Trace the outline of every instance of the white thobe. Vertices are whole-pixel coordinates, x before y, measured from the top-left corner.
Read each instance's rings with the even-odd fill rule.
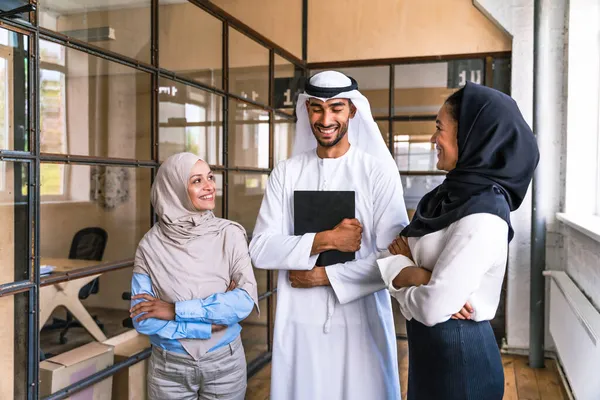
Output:
[[[320,159],[313,150],[279,163],[270,176],[250,246],[252,260],[256,268],[281,270],[279,274],[272,368],[271,398],[275,400],[329,400],[400,399],[400,393],[395,332],[390,297],[376,264],[378,253],[385,250],[408,222],[398,171],[356,148],[352,147],[344,156],[334,159]],[[315,234],[293,235],[293,194],[295,190],[355,190],[356,218],[363,224],[362,242],[355,261],[325,267],[331,286],[306,289],[292,288],[289,282],[287,270],[309,270],[314,267],[318,255],[310,256]]]

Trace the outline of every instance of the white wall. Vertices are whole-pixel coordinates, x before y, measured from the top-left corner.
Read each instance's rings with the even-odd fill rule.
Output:
[[[518,104],[526,121],[532,126],[533,118],[533,0],[473,0],[474,5],[505,30],[512,36],[512,61],[511,94]],[[507,276],[507,308],[506,335],[507,343],[510,348],[528,348],[529,342],[530,249],[531,217],[531,198],[529,193],[520,208],[511,217],[515,232],[515,236],[510,246]]]
[[[545,56],[540,73],[552,75],[551,95],[541,99],[542,113],[549,108],[559,110],[555,113],[545,113],[538,129],[543,133],[548,129],[555,129],[558,134],[540,144],[542,162],[546,161],[546,172],[540,181],[548,190],[546,206],[548,210],[546,247],[546,270],[564,270],[600,311],[600,243],[581,233],[558,222],[555,216],[555,212],[584,213],[587,219],[592,219],[597,206],[598,131],[600,60],[600,6],[596,0],[543,1],[545,18],[541,25],[553,38],[551,47],[542,49]],[[533,0],[513,0],[501,2],[494,0],[472,0],[476,6],[513,36],[512,93],[528,122],[532,123],[533,82]],[[511,244],[508,275],[507,341],[509,348],[529,348],[530,223],[530,201],[526,201],[513,219],[518,236],[517,242]],[[553,342],[547,333],[545,347],[550,348]]]

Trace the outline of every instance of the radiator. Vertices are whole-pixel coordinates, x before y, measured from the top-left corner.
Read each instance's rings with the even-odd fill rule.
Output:
[[[559,359],[574,396],[578,400],[600,400],[600,314],[564,271],[547,271],[543,274],[550,278],[550,306],[549,325],[550,333],[555,343]]]

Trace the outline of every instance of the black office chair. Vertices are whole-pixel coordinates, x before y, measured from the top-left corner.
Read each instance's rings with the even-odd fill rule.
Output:
[[[108,235],[104,229],[97,227],[89,227],[81,230],[76,233],[73,238],[69,254],[69,259],[76,259],[101,261],[106,246]],[[45,330],[62,329],[59,340],[61,344],[67,343],[67,334],[69,329],[75,327],[81,327],[80,323],[74,319],[72,314],[67,311],[67,316],[66,320],[54,318],[52,324],[43,328]],[[92,294],[98,293],[99,287],[99,279],[97,278],[92,281],[81,288],[78,297],[83,300],[87,298]],[[104,332],[104,325],[93,315],[94,321],[98,324],[99,328]]]
[[[130,317],[128,317],[122,320],[122,326],[126,328],[132,329],[134,328],[132,318]],[[130,301],[132,296],[131,297],[131,292],[123,292],[122,295],[122,299],[128,301]]]

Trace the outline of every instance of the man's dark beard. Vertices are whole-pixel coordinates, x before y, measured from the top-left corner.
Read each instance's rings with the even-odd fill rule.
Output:
[[[312,125],[311,124],[311,128],[316,139],[320,146],[325,147],[333,147],[347,134],[348,128],[348,124],[340,124],[339,127],[337,136],[335,137],[333,141],[329,142],[323,142],[319,139],[318,134],[318,129],[316,126]],[[323,128],[325,128],[321,125],[318,125]]]

